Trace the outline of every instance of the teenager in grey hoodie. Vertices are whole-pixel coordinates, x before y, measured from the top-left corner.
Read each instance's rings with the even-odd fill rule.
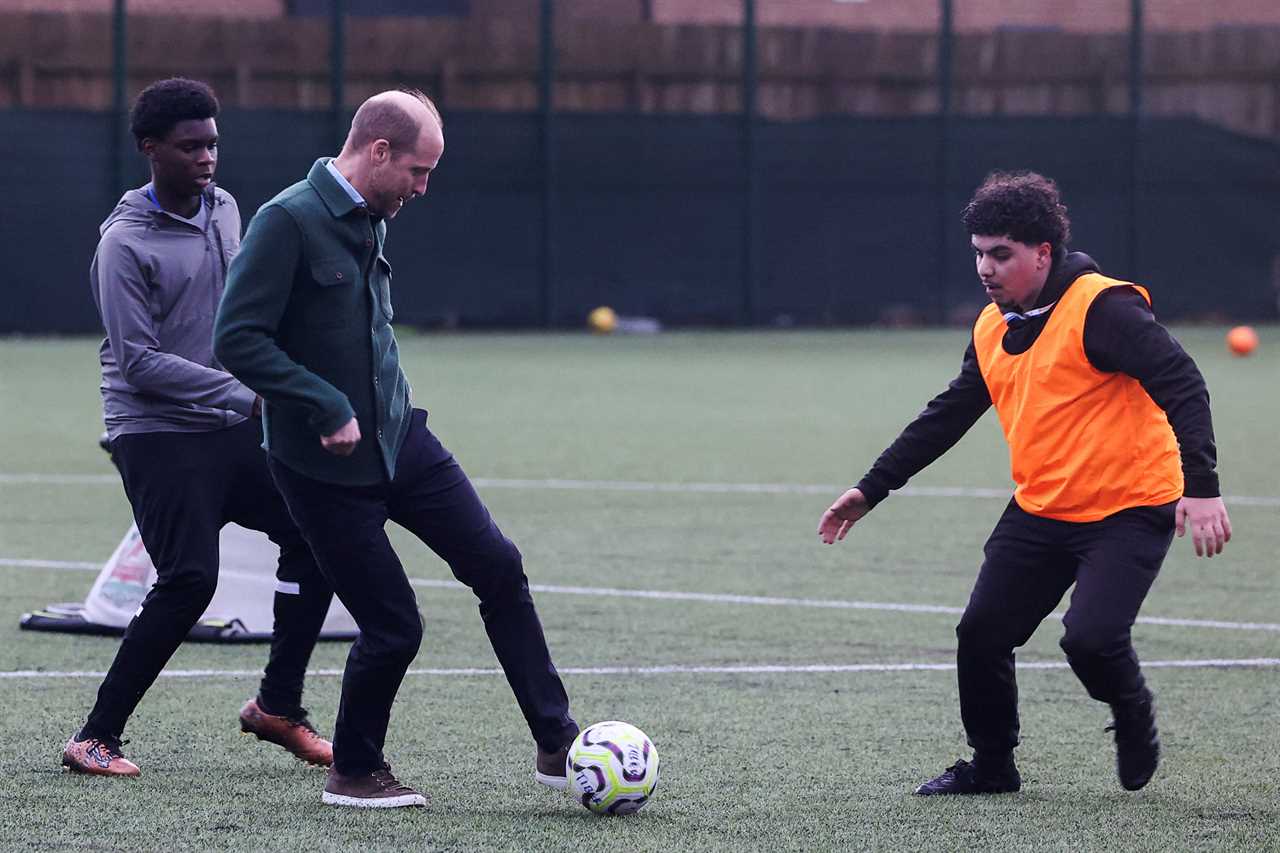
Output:
[[[71,771],[108,776],[137,776],[140,769],[121,754],[120,739],[127,719],[208,605],[217,585],[219,531],[229,521],[266,533],[280,548],[272,648],[259,691],[240,711],[241,729],[282,746],[308,763],[331,765],[332,745],[319,736],[301,705],[304,674],[333,594],[274,486],[265,460],[257,396],[223,369],[212,353],[212,329],[228,266],[239,245],[240,217],[233,197],[212,184],[217,156],[216,98],[204,83],[177,78],[154,83],[140,94],[131,114],[131,130],[151,164],[152,182],[126,193],[104,223],[90,273],[92,293],[107,333],[100,350],[105,421],[111,446],[142,540],[157,569],[157,580],[128,628],[85,724],[65,745],[62,763]]]
[[[126,192],[100,228],[101,237],[90,271],[92,294],[107,334],[100,347],[105,425],[110,440],[126,434],[161,432],[201,433],[234,426],[255,414],[256,395],[217,364],[212,351],[212,324],[230,260],[238,248],[241,224],[236,202],[227,192],[210,184],[197,195],[198,209],[192,218],[164,209],[153,199],[155,188],[151,185]]]

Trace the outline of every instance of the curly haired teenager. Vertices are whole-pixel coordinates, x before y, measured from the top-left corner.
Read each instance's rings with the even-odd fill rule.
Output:
[[[914,791],[920,795],[1006,793],[1022,787],[1013,754],[1020,737],[1014,655],[1074,584],[1060,645],[1089,695],[1112,709],[1119,781],[1126,790],[1139,790],[1151,780],[1160,759],[1154,705],[1131,641],[1131,628],[1174,537],[1190,528],[1197,556],[1219,555],[1232,532],[1219,491],[1208,392],[1195,363],[1152,315],[1150,296],[1141,286],[1105,277],[1087,254],[1067,251],[1071,225],[1054,181],[1034,173],[992,173],[978,189],[961,217],[971,237],[979,279],[991,302],[979,315],[959,374],[894,441],[856,486],[842,494],[822,516],[818,533],[828,545],[840,539],[879,502],[952,447],[992,404],[1009,444],[1014,494],[984,547],[984,560],[959,626],[957,662],[961,716],[974,759],[959,761]]]

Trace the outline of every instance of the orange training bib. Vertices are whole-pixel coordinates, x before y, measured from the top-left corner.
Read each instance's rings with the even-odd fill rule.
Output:
[[[1135,379],[1124,374],[1098,371],[1086,358],[1083,337],[1086,313],[1096,297],[1110,287],[1131,285],[1150,303],[1146,289],[1090,272],[1076,280],[1060,298],[1039,337],[1026,352],[1011,356],[1001,346],[1006,327],[1001,311],[993,303],[985,308],[974,325],[974,343],[979,365],[1009,445],[1015,500],[1027,513],[1059,520],[1084,523],[1099,520],[1126,508],[1167,503],[1182,497],[1183,481],[1177,441],[1165,415]]]

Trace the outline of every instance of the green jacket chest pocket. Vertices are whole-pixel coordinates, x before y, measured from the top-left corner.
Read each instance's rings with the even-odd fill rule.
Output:
[[[357,260],[348,256],[316,259],[310,263],[311,276],[315,285],[305,302],[304,319],[307,326],[318,328],[331,328],[347,326],[358,322],[362,315],[360,298],[363,294]]]
[[[390,292],[392,273],[392,267],[384,257],[378,255],[375,259],[371,272],[371,283],[373,292],[376,296],[382,317],[389,323],[394,316]]]

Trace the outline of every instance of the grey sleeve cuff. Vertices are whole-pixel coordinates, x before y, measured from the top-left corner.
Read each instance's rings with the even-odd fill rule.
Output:
[[[255,392],[240,382],[228,394],[227,408],[246,417],[251,417],[253,413],[253,406],[257,396]]]

